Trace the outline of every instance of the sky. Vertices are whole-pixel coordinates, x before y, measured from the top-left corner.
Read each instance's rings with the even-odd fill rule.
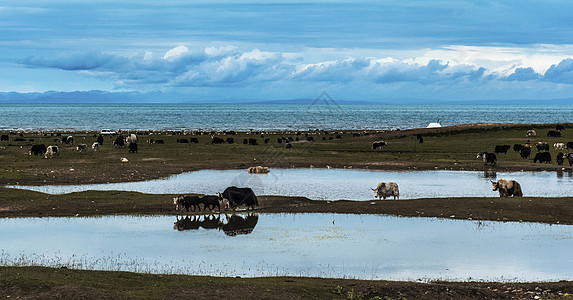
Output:
[[[199,102],[223,100],[266,100],[313,99],[325,92],[334,99],[368,101],[419,99],[448,101],[483,100],[539,100],[573,98],[573,0],[532,1],[528,0],[464,1],[453,0],[305,1],[149,1],[5,0],[0,3],[0,93],[90,92],[149,94],[158,102]]]

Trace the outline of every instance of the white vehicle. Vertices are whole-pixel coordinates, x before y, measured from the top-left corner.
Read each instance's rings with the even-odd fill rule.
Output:
[[[102,135],[116,135],[117,133],[116,131],[108,129],[102,129],[100,133]]]

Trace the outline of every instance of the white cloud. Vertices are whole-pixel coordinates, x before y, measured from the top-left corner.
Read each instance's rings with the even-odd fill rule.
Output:
[[[394,57],[371,51],[360,50],[361,57],[349,50],[339,51],[345,55],[332,55],[327,59],[320,60],[315,52],[309,60],[305,53],[286,53],[253,49],[245,51],[236,46],[208,47],[192,51],[185,46],[178,46],[169,50],[161,57],[144,50],[130,57],[97,52],[64,54],[54,57],[29,57],[19,62],[31,68],[46,68],[70,71],[80,71],[86,76],[113,83],[118,87],[128,90],[161,90],[185,87],[198,89],[224,88],[267,94],[278,87],[283,95],[298,95],[301,91],[322,90],[339,91],[353,97],[357,95],[364,97],[393,93],[413,97],[455,97],[485,95],[492,97],[513,93],[518,99],[521,91],[528,90],[527,98],[535,94],[532,90],[539,90],[538,94],[546,98],[547,91],[559,83],[559,92],[573,91],[573,60],[564,54],[573,47],[556,49],[544,46],[546,50],[535,53],[527,49],[504,47],[477,47],[455,46],[407,52],[411,57]]]
[[[185,46],[184,45],[180,45],[166,52],[162,58],[165,60],[172,60],[180,58],[185,55],[187,55],[191,53],[189,49]]]

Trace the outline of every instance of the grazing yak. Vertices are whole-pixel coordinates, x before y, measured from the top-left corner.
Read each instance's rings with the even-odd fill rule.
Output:
[[[564,149],[565,147],[565,143],[554,143],[554,148],[557,149]]]
[[[550,137],[561,137],[561,133],[558,131],[548,131],[547,136]]]
[[[497,153],[502,153],[506,154],[507,152],[511,147],[510,145],[496,145],[495,148],[494,152]]]
[[[248,140],[248,144],[251,145],[258,145],[257,139],[253,138],[249,138]]]
[[[536,131],[534,130],[528,130],[526,134],[527,137],[536,136]]]
[[[52,158],[54,156],[58,156],[59,154],[59,150],[58,146],[48,146],[44,155],[45,158]]]
[[[97,138],[97,142],[99,145],[103,145],[104,139],[103,135],[100,134]]]
[[[216,206],[220,212],[221,210],[221,204],[223,201],[217,196],[219,195],[205,195],[199,199],[200,203],[204,205],[204,209],[205,211],[208,207],[211,212]]]
[[[573,142],[567,142],[566,147],[568,149],[573,149]]]
[[[481,158],[483,161],[485,166],[487,164],[496,165],[497,159],[495,153],[481,152],[482,153],[478,153],[476,158]]]
[[[128,145],[132,143],[138,143],[138,139],[137,135],[132,133],[132,134],[129,135],[125,140],[126,144]]]
[[[128,152],[130,153],[134,153],[138,152],[138,144],[136,143],[129,143],[128,146]]]
[[[541,163],[550,163],[551,161],[551,156],[549,152],[539,152],[535,155],[534,159],[534,163],[537,163],[538,161]]]
[[[565,157],[564,153],[560,152],[559,152],[556,157],[557,164],[559,165],[563,165],[563,164]]]
[[[7,135],[1,135],[0,140],[1,141],[9,141],[9,136]]]
[[[234,210],[238,207],[244,204],[249,208],[254,209],[259,204],[257,198],[252,189],[248,188],[239,188],[235,186],[232,186],[225,189],[223,193],[217,193],[218,196],[221,201],[228,201],[227,205]]]
[[[87,148],[87,144],[79,144],[76,148],[77,151],[82,152],[86,152],[88,147]]]
[[[44,145],[46,144],[35,144],[37,145],[32,145],[30,152],[29,150],[29,155],[43,155],[46,153],[47,149],[48,148]]]
[[[515,152],[519,153],[525,146],[521,144],[514,144],[513,148],[514,152]]]
[[[98,151],[100,147],[100,144],[98,142],[94,142],[92,145],[93,152],[94,151]]]
[[[190,207],[193,206],[193,211],[197,211],[196,210],[200,203],[200,200],[198,196],[182,195],[180,195],[173,198],[174,203],[176,207],[176,210],[183,209],[181,208],[185,207],[186,211],[189,211]]]
[[[556,131],[564,131],[565,129],[563,125],[556,125]]]
[[[573,167],[573,153],[568,153],[564,154],[564,157],[566,157],[571,167],[572,165]]]
[[[517,181],[513,180],[499,179],[497,182],[491,181],[493,187],[492,190],[494,191],[498,190],[499,192],[500,197],[508,197],[513,195],[515,197],[522,197],[523,195],[520,184]]]
[[[530,156],[531,152],[531,148],[527,146],[523,147],[520,151],[520,156],[525,159],[526,159]]]
[[[380,200],[381,197],[385,201],[386,197],[393,196],[395,200],[399,199],[399,190],[398,185],[394,182],[380,182],[376,188],[377,189],[374,189],[370,188],[374,191],[375,199],[376,197]]]
[[[548,144],[545,142],[537,142],[535,145],[538,151],[544,151],[542,150],[549,151],[549,144]]]
[[[121,148],[125,147],[125,138],[121,135],[117,137],[113,143],[113,145],[117,148]]]
[[[221,138],[215,136],[211,136],[212,142],[211,140],[212,144],[221,144],[225,143],[225,140]]]
[[[73,145],[74,144],[74,140],[73,136],[69,135],[71,136],[62,137],[61,142],[63,144],[69,145]]]
[[[270,169],[267,167],[260,166],[256,166],[254,167],[250,167],[247,169],[248,173],[253,174],[265,174],[270,172]]]
[[[383,148],[381,147],[387,146],[387,142],[383,141],[374,141],[372,144],[372,149],[375,150],[379,150]]]

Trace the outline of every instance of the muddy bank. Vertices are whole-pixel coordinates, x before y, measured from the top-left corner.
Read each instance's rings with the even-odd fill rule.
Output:
[[[485,197],[451,198],[435,198],[404,200],[360,201],[321,201],[300,197],[269,196],[261,195],[259,199],[260,204],[256,211],[263,213],[336,213],[359,214],[384,214],[408,217],[431,217],[478,220],[537,222],[556,224],[573,224],[573,207],[571,198],[507,198]],[[90,191],[58,195],[53,195],[24,190],[0,188],[2,199],[0,203],[0,217],[63,217],[126,214],[137,215],[165,215],[219,213],[216,209],[212,211],[184,212],[176,211],[172,200],[175,195],[163,195],[116,191]],[[222,213],[233,213],[223,209]]]
[[[37,267],[0,267],[0,294],[8,298],[43,299],[172,299],[176,298],[201,299],[422,299],[571,299],[573,292],[573,282],[509,283],[477,282],[432,282],[428,283],[414,282],[372,281],[345,279],[331,279],[288,277],[242,278],[212,277],[176,275],[157,275],[122,272],[86,271]]]

